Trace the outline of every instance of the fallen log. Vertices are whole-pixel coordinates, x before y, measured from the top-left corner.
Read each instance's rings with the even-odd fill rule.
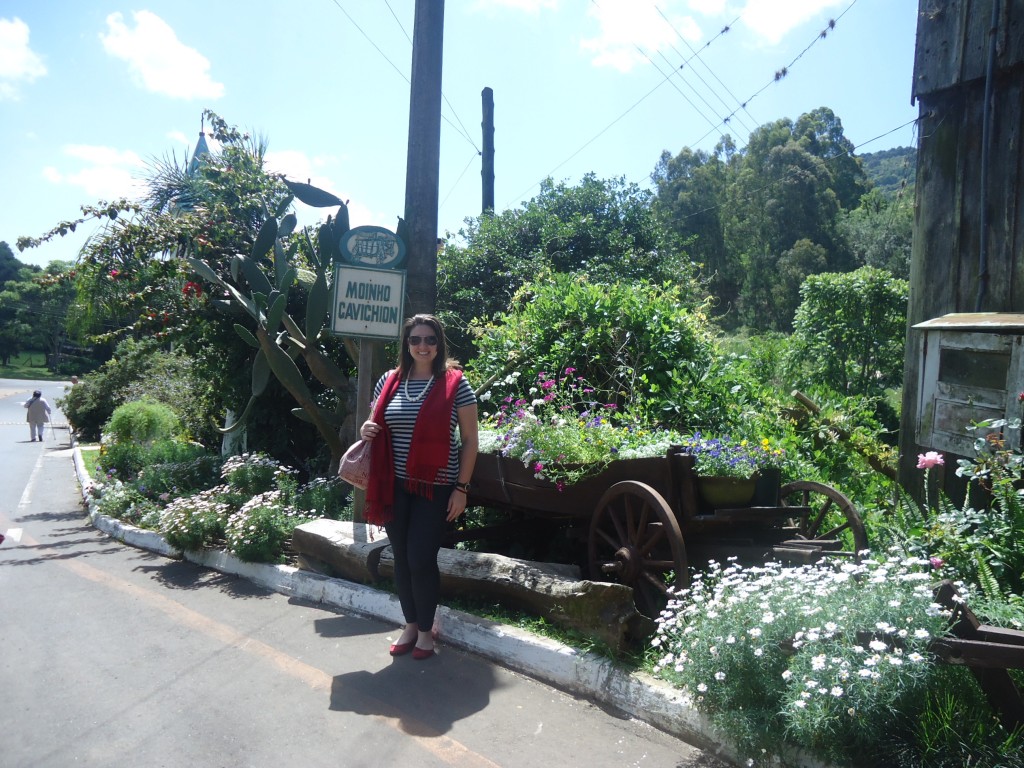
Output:
[[[582,580],[577,566],[526,561],[493,554],[442,548],[438,558],[441,575],[441,592],[444,597],[494,597],[503,605],[538,615],[558,626],[571,629],[619,650],[650,632],[650,621],[636,611],[632,589],[624,585]],[[393,556],[386,537],[370,542],[365,525],[318,519],[295,528],[292,545],[302,567],[364,583],[393,577]]]
[[[390,546],[387,538],[377,533],[374,540],[370,540],[371,528],[365,524],[320,519],[297,525],[292,534],[292,550],[297,556],[301,568],[367,585],[379,579],[378,565],[383,550]]]

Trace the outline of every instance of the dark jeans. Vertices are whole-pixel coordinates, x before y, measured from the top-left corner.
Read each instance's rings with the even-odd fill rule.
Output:
[[[447,505],[452,489],[448,486],[435,486],[432,500],[411,493],[404,487],[404,481],[396,480],[393,506],[394,518],[384,527],[393,550],[396,588],[406,623],[417,623],[419,631],[431,631],[440,592],[440,576],[437,559],[446,525]]]

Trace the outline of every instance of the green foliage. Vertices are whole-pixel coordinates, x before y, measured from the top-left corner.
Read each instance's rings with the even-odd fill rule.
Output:
[[[913,147],[898,147],[890,149],[859,155],[863,169],[873,190],[890,200],[898,196],[912,200],[917,160],[917,150]]]
[[[1024,729],[1009,733],[1000,725],[979,688],[975,677],[965,668],[948,667],[939,672],[950,680],[936,687],[928,695],[915,727],[913,744],[895,744],[894,764],[911,768],[961,768],[968,765],[977,768],[1022,768],[1024,764]]]
[[[840,393],[865,395],[880,394],[885,388],[900,385],[902,381],[909,283],[873,267],[863,267],[853,272],[842,274],[820,274],[809,277],[800,289],[802,300],[794,321],[794,354],[796,361],[807,367],[811,381],[826,385]]]
[[[142,399],[125,403],[117,407],[104,427],[103,433],[116,443],[127,443],[132,442],[144,445],[149,445],[158,440],[166,440],[176,437],[180,432],[180,422],[174,411],[166,405],[149,399]]]
[[[139,479],[144,470],[148,472],[161,465],[187,464],[207,455],[204,447],[171,439],[163,439],[148,444],[134,441],[108,442],[101,447],[100,455],[97,461],[97,467],[104,474],[127,482]],[[209,487],[198,478],[193,488]],[[200,479],[207,475],[197,468]],[[175,472],[172,468],[167,472]],[[187,476],[187,470],[182,470]]]
[[[314,478],[296,489],[292,505],[299,511],[314,517],[322,517],[335,520],[352,520],[352,501],[351,486],[334,476],[333,478]]]
[[[117,407],[130,401],[148,399],[162,403],[171,408],[180,418],[185,436],[198,442],[212,443],[216,434],[210,423],[217,407],[213,382],[202,365],[182,351],[168,352],[160,343],[152,339],[137,341],[128,339],[119,344],[113,357],[66,392],[57,402],[73,426],[80,440],[98,442],[104,425],[111,417]]]
[[[180,496],[211,487],[216,484],[221,468],[220,456],[207,453],[200,446],[175,442],[167,445],[170,450],[154,450],[135,479],[135,483],[148,498],[165,503]]]
[[[669,279],[681,286],[689,284],[693,268],[671,236],[658,226],[649,205],[649,194],[621,179],[601,180],[589,173],[575,188],[548,180],[542,183],[540,193],[517,210],[470,219],[459,234],[465,245],[449,242],[438,256],[438,311],[455,352],[465,360],[472,346],[472,321],[490,322],[507,308],[520,287],[545,272],[585,274],[593,283],[647,281],[658,283]]]
[[[912,194],[907,193],[890,200],[874,189],[863,197],[859,207],[842,215],[839,222],[839,231],[849,245],[856,264],[883,269],[898,278],[909,279],[913,227],[914,207]]]
[[[945,633],[948,618],[934,611],[928,562],[877,558],[863,563],[785,568],[777,564],[747,569],[712,565],[707,575],[696,574],[691,587],[676,594],[662,614],[653,644],[657,673],[684,689],[689,699],[750,758],[749,764],[767,764],[774,755],[785,755],[791,746],[802,747],[823,760],[844,764],[895,765],[892,756],[898,745],[914,744],[914,725],[930,692],[958,692],[926,653],[929,640]]]
[[[0,363],[7,365],[18,352],[24,350],[43,350],[48,371],[55,373],[64,372],[65,355],[68,349],[69,334],[65,326],[65,317],[74,295],[72,279],[74,273],[69,262],[53,261],[43,270],[23,265],[12,275],[13,265],[21,263],[16,260],[5,264],[8,277],[0,284]]]
[[[628,403],[640,420],[679,428],[711,418],[714,394],[708,384],[713,362],[713,342],[703,314],[682,291],[670,285],[655,286],[645,282],[596,284],[580,275],[554,274],[520,290],[508,312],[482,330],[477,343],[479,354],[471,367],[477,380],[496,379],[515,369],[527,380],[534,380],[542,372],[563,371],[570,367],[594,389],[593,399],[622,408]],[[646,418],[657,403],[664,403],[673,397],[678,397],[651,419]]]

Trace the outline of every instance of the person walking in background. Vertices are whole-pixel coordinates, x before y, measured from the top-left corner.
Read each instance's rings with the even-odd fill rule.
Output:
[[[449,359],[443,327],[434,315],[418,314],[404,321],[397,369],[384,374],[375,385],[372,415],[360,428],[361,439],[372,441],[369,484],[366,490],[365,517],[368,523],[384,526],[393,551],[396,588],[406,623],[397,641],[389,647],[391,656],[410,654],[419,661],[434,656],[433,624],[440,593],[440,575],[437,560],[447,522],[455,521],[466,509],[469,484],[476,460],[478,442],[476,397],[456,361]]]
[[[37,390],[33,392],[33,397],[23,404],[27,411],[26,419],[30,428],[30,432],[31,442],[35,442],[37,438],[41,443],[43,439],[45,423],[49,422],[49,416],[51,409],[47,402],[42,396],[41,391]]]

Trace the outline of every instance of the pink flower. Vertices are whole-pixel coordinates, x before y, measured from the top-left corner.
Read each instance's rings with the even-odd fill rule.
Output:
[[[918,455],[917,469],[929,469],[935,466],[940,466],[944,464],[944,457],[940,453],[934,451],[930,451]]]
[[[543,471],[544,467],[543,463],[539,462],[537,462],[534,467],[534,471],[537,473],[541,473]]]
[[[940,558],[933,555],[930,559],[930,563],[935,570],[940,569],[944,565],[944,561]]]

